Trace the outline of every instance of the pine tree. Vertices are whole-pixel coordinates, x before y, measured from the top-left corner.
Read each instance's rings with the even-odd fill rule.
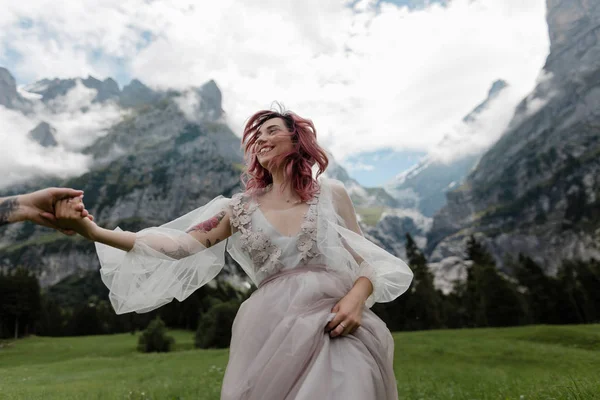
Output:
[[[598,292],[600,288],[600,268],[597,261],[584,262],[578,261],[565,261],[557,273],[557,277],[559,292],[558,306],[562,323],[590,323],[598,321],[599,317],[598,312],[600,309],[600,295]]]
[[[472,326],[505,326],[518,325],[524,323],[525,311],[524,304],[513,284],[498,273],[492,256],[472,235],[467,244],[467,257],[474,263],[467,269],[467,280],[464,290],[463,297]]]
[[[525,289],[524,295],[527,305],[529,316],[529,322],[537,324],[551,324],[560,322],[560,317],[557,312],[558,286],[556,279],[546,275],[540,266],[527,256],[519,255],[518,261],[514,268],[514,276],[518,281],[519,285]]]
[[[412,284],[406,296],[405,314],[406,318],[405,325],[406,329],[413,330],[442,328],[443,324],[441,298],[440,294],[435,288],[433,281],[433,276],[427,264],[427,260],[422,252],[416,244],[410,234],[407,233],[405,245],[408,263],[412,270],[414,275]]]
[[[14,338],[16,339],[23,333],[28,334],[31,327],[39,317],[41,308],[40,288],[37,278],[31,273],[23,268],[17,268],[11,273],[4,276],[3,278],[2,315],[5,324],[12,321]]]

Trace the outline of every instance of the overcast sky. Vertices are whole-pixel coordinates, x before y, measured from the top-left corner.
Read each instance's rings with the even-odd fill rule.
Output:
[[[246,118],[256,110],[269,107],[274,100],[315,121],[321,141],[347,166],[361,154],[375,154],[379,151],[429,153],[446,134],[460,130],[460,119],[485,98],[494,80],[505,79],[511,87],[510,96],[486,119],[493,127],[482,123],[480,135],[498,136],[498,126],[508,123],[515,104],[532,90],[550,48],[545,17],[545,0],[453,0],[445,6],[436,3],[412,10],[393,2],[368,1],[280,0],[245,1],[113,0],[64,0],[58,5],[55,0],[0,1],[0,65],[9,69],[21,84],[52,77],[114,77],[122,86],[135,76],[150,86],[182,88],[215,79],[223,93],[228,121],[238,135]],[[0,141],[12,141],[11,149],[25,149],[24,141],[16,138],[27,125],[12,113],[0,109]],[[64,151],[78,147],[69,142],[79,129],[88,129],[85,121],[72,122],[75,111],[69,109],[62,133]],[[23,165],[22,152],[13,151],[0,162],[0,172]],[[56,169],[85,168],[87,164],[75,155]],[[102,134],[103,122],[91,117],[94,132],[88,132],[85,140]],[[96,116],[109,115],[108,122],[118,115],[114,109],[98,110]]]

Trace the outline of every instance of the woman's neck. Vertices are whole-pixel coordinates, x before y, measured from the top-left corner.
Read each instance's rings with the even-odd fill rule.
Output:
[[[282,172],[272,174],[273,179],[272,186],[272,191],[276,196],[280,196],[287,200],[295,200],[300,198],[296,193],[292,186],[285,180],[283,172]]]

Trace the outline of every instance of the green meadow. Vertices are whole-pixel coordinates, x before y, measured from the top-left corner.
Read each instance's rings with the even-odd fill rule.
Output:
[[[600,325],[536,326],[494,329],[445,330],[395,333],[395,368],[400,399],[519,399],[600,399]],[[193,348],[193,332],[171,331],[176,341],[174,352],[159,354],[141,354],[136,351],[138,335],[126,334],[99,336],[56,338],[32,337],[15,341],[3,341],[0,345],[0,399],[54,399],[59,400],[88,399],[218,399],[228,355],[228,350],[197,350]]]

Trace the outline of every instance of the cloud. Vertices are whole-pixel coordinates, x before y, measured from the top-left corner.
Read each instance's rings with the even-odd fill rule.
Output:
[[[78,78],[75,87],[62,96],[55,98],[46,106],[39,101],[35,108],[35,119],[48,122],[57,129],[57,141],[72,151],[79,151],[87,147],[106,134],[109,128],[121,119],[126,113],[114,103],[108,102],[101,104],[92,102],[98,91],[85,87]]]
[[[189,89],[184,91],[181,95],[173,99],[179,108],[186,118],[188,120],[192,122],[198,122],[202,119],[203,115],[199,111],[201,100],[200,96],[197,91],[192,89]]]
[[[19,90],[34,102],[33,112],[26,116],[20,112],[0,107],[0,180],[0,187],[30,179],[36,176],[56,176],[61,177],[78,176],[88,170],[92,161],[89,156],[83,155],[80,151],[108,132],[108,128],[121,119],[124,112],[114,103],[97,104],[92,102],[97,92],[84,86],[78,79],[76,86],[64,95],[56,98],[46,105],[20,88]],[[28,138],[28,132],[44,120],[56,129],[55,138],[59,145],[54,148],[44,148]]]
[[[500,93],[489,103],[486,109],[476,116],[474,120],[467,123],[460,121],[449,129],[443,139],[436,145],[431,148],[428,154],[432,160],[447,163],[470,155],[479,154],[492,146],[506,130],[515,113],[515,107],[522,98],[522,94],[519,90],[509,86]]]
[[[270,107],[273,100],[278,100],[297,112],[314,120],[321,139],[341,162],[353,154],[380,149],[431,151],[465,114],[484,98],[491,83],[497,79],[507,80],[515,94],[504,104],[509,109],[530,92],[547,55],[549,46],[544,0],[523,1],[519,0],[455,0],[444,6],[435,4],[419,10],[368,0],[358,2],[307,0],[266,0],[259,2],[240,2],[225,0],[219,2],[120,0],[82,0],[65,2],[61,8],[46,0],[31,0],[25,3],[0,0],[3,10],[0,20],[0,57],[11,49],[19,54],[19,59],[9,66],[21,81],[54,76],[135,76],[151,86],[182,88],[215,79],[223,92],[224,108],[232,128],[239,134],[246,119],[256,110]],[[489,125],[480,125],[483,135],[498,136]],[[490,125],[505,117],[503,109],[489,118]],[[26,16],[31,23],[21,23]]]
[[[346,163],[347,165],[347,169],[350,171],[372,171],[376,168],[372,165],[371,165],[359,162],[356,162],[352,163]]]
[[[39,176],[56,176],[63,177],[79,175],[87,170],[89,163],[88,157],[69,151],[62,145],[52,148],[45,148],[27,138],[27,133],[37,125],[33,120],[16,111],[6,109],[0,105],[0,141],[2,145],[0,149],[0,188]]]

